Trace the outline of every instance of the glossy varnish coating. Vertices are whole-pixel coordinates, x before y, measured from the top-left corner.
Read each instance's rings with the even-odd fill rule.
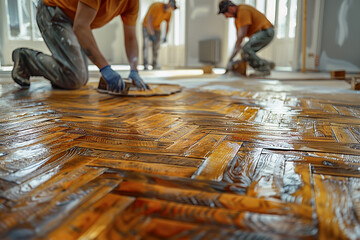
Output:
[[[29,90],[20,90],[11,83],[3,80],[0,102],[0,239],[7,239],[244,239],[360,239],[360,183],[359,179],[360,155],[360,98],[356,93],[309,95],[283,90],[273,91],[260,82],[257,90],[244,87],[230,90],[209,90],[217,88],[184,89],[180,92],[169,96],[143,97],[119,97],[97,93],[95,82],[77,91],[52,90],[46,81],[34,82]]]

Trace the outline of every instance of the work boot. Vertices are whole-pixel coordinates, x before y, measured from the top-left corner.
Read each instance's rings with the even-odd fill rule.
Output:
[[[24,88],[28,88],[30,85],[30,76],[26,69],[24,65],[24,60],[22,56],[22,53],[23,49],[21,48],[17,48],[19,49],[15,49],[12,53],[12,59],[14,63],[14,66],[11,74],[14,81],[22,87]]]
[[[259,70],[255,70],[255,72],[250,74],[250,77],[262,77],[270,75],[272,73],[268,70],[264,70],[260,71]]]
[[[253,69],[256,71],[254,73],[250,74],[250,77],[260,77],[267,76],[271,74],[270,66],[268,65],[263,66],[258,68]]]

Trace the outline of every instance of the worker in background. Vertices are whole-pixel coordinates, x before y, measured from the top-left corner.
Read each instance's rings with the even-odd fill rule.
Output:
[[[237,40],[227,66],[227,70],[231,70],[234,58],[240,50],[242,50],[241,55],[243,60],[248,62],[251,67],[255,70],[254,76],[263,76],[270,75],[271,71],[274,67],[274,63],[262,59],[256,55],[257,52],[269,44],[272,40],[274,36],[274,28],[271,22],[260,12],[253,7],[245,4],[235,5],[231,0],[222,0],[219,4],[219,10],[218,14],[223,14],[227,18],[235,18],[235,24],[237,31]],[[245,37],[249,38],[248,42],[242,47],[242,42]]]
[[[170,0],[167,4],[159,2],[156,2],[151,5],[144,19],[143,24],[143,59],[144,69],[148,71],[148,46],[152,43],[153,56],[153,61],[152,63],[153,69],[159,69],[157,61],[158,55],[158,51],[160,47],[161,39],[161,31],[160,26],[163,21],[166,21],[167,25],[166,26],[166,32],[162,42],[165,43],[167,42],[167,36],[169,29],[169,24],[172,14],[173,10],[177,9],[176,2],[175,0]]]
[[[65,1],[61,0],[41,0],[38,2],[36,19],[43,38],[49,49],[52,55],[48,55],[31,49],[23,48],[15,49],[12,54],[14,65],[12,76],[15,82],[24,87],[30,87],[30,76],[42,76],[49,80],[53,87],[65,89],[78,89],[87,83],[89,76],[88,72],[87,57],[99,68],[102,76],[106,80],[108,92],[113,92],[117,93],[125,90],[125,85],[120,75],[114,71],[100,51],[93,35],[92,29],[99,28],[103,26],[115,17],[120,16],[124,25],[125,46],[127,56],[131,69],[129,77],[138,88],[145,90],[149,88],[142,80],[137,70],[138,58],[138,46],[135,27],[138,15],[139,7],[139,0],[69,0]]]

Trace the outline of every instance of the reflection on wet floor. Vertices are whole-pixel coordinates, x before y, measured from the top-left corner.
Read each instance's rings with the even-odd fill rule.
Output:
[[[350,90],[349,84],[343,81],[316,81],[312,82],[245,79],[212,75],[170,79],[149,77],[149,83],[176,83],[184,87],[182,91],[168,96],[138,97],[120,97],[97,93],[95,80],[80,90],[73,91],[53,90],[47,81],[34,80],[29,90],[21,90],[7,78],[0,78],[0,143],[0,239],[19,239],[39,238],[48,239],[289,239],[360,239],[360,184],[359,180],[360,158],[360,94]]]

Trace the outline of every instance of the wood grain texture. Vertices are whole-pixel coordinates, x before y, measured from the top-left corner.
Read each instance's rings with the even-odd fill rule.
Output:
[[[0,239],[233,239],[360,239],[360,190],[359,186],[360,166],[360,96],[353,94],[344,95],[330,94],[311,95],[295,91],[279,83],[276,87],[260,82],[253,90],[250,86],[234,87],[242,81],[228,82],[229,86],[222,88],[222,82],[210,83],[204,88],[184,88],[179,92],[167,96],[137,97],[114,96],[98,93],[94,81],[79,90],[69,91],[53,89],[46,81],[32,81],[29,90],[17,89],[12,82],[0,82]]]

